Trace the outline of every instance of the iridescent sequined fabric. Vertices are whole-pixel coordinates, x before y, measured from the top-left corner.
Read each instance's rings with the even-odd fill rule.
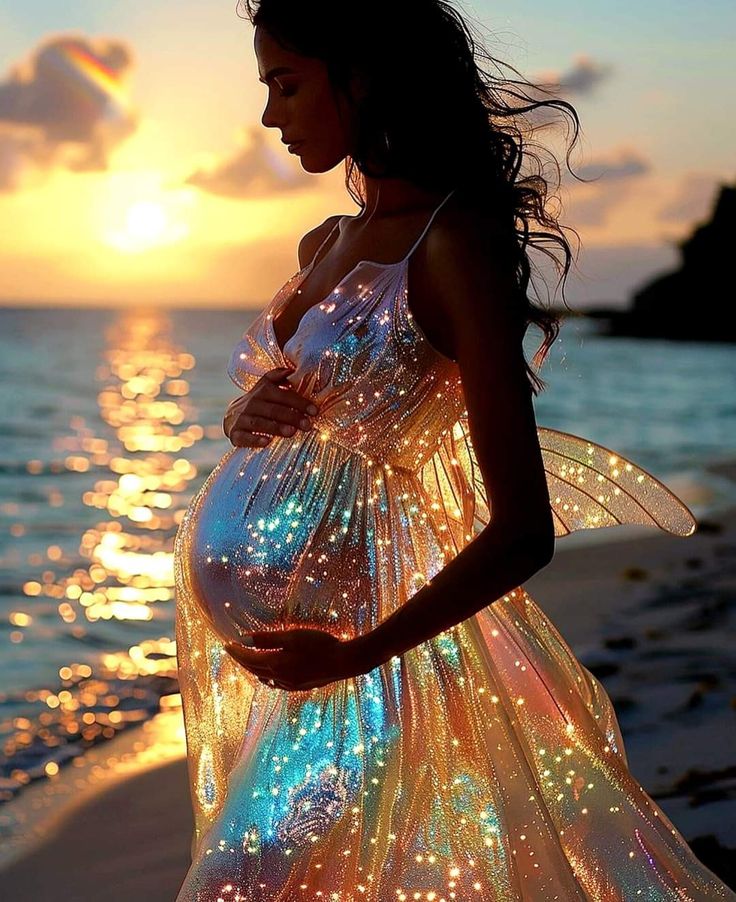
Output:
[[[309,309],[283,351],[277,346],[272,320],[294,295],[310,267],[291,277],[236,345],[227,370],[237,386],[247,392],[267,369],[290,363],[289,383],[320,404],[314,431],[274,438],[267,447],[228,449],[189,506],[176,539],[177,647],[195,822],[192,863],[176,902],[331,900],[335,902],[616,900],[696,900],[736,898],[693,854],[677,830],[631,775],[611,699],[522,586],[501,597],[464,622],[364,675],[302,693],[264,686],[225,652],[222,643],[256,629],[314,625],[347,637],[370,630],[413,595],[475,536],[492,515],[470,440],[459,366],[431,346],[408,309],[406,274],[410,254],[395,265],[361,261],[323,302]],[[571,434],[539,428],[558,537],[578,529],[642,522],[684,536],[696,528],[691,513],[663,484],[618,454]]]

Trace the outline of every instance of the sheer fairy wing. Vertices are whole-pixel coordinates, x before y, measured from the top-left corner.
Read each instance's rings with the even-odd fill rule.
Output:
[[[617,452],[579,436],[539,426],[538,431],[557,535],[565,535],[576,530],[627,524],[650,525],[679,536],[689,536],[696,530],[697,522],[688,507],[658,479]]]
[[[578,530],[629,524],[651,525],[679,536],[692,535],[698,523],[687,506],[658,479],[617,452],[582,437],[545,427],[537,427],[557,538]],[[440,510],[444,527],[452,538],[457,550],[490,521],[491,507],[474,450],[466,411],[442,439],[437,450],[419,472],[421,482]]]

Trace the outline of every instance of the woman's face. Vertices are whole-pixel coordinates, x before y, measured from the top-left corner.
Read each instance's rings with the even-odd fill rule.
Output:
[[[261,120],[264,127],[280,129],[281,139],[285,144],[300,142],[290,151],[299,156],[303,168],[310,172],[327,172],[343,160],[350,150],[350,129],[354,114],[348,101],[342,94],[333,95],[325,63],[318,59],[300,55],[285,49],[261,26],[255,29],[254,47],[258,63],[259,80],[267,85],[268,99]]]

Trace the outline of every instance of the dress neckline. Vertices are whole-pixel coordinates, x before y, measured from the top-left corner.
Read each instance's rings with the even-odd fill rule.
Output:
[[[306,319],[314,309],[319,308],[323,303],[340,289],[343,285],[361,266],[366,265],[383,269],[393,269],[407,265],[411,256],[426,234],[438,212],[453,193],[453,188],[435,209],[420,234],[407,253],[398,261],[386,263],[365,259],[359,260],[339,281],[327,294],[308,307],[301,316],[294,332],[285,342],[283,348],[278,342],[273,322],[293,299],[306,278],[312,270],[319,257],[321,250],[337,228],[340,233],[343,219],[356,219],[359,214],[352,216],[345,215],[341,216],[320,245],[309,263],[294,274],[289,281],[298,278],[299,282],[294,291],[284,297],[267,318],[270,339],[279,358],[285,365],[293,365],[286,355],[287,347],[298,335]]]
[[[356,271],[359,267],[365,264],[386,269],[398,268],[408,262],[408,256],[394,263],[380,263],[368,260],[359,260],[341,279],[331,290],[327,295],[316,302],[306,309],[300,318],[294,333],[284,343],[283,348],[279,345],[274,326],[274,320],[283,309],[294,297],[294,292],[290,295],[270,313],[267,319],[270,339],[282,362],[286,365],[293,365],[286,355],[287,347],[299,334],[306,320],[312,312],[319,308],[334,294],[338,292],[343,285]],[[302,273],[306,274],[311,267],[312,263],[297,272],[293,278],[299,277]],[[302,284],[302,278],[298,284]]]

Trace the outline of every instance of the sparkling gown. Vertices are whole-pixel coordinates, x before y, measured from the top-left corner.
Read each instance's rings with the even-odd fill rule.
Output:
[[[577,659],[551,621],[521,586],[487,603],[475,616],[366,674],[298,693],[265,686],[227,654],[222,643],[250,630],[311,625],[348,638],[370,630],[404,603],[486,525],[492,515],[472,446],[458,365],[430,345],[407,305],[407,264],[442,203],[405,257],[393,265],[361,260],[322,302],[309,308],[283,350],[277,344],[272,320],[295,296],[332,232],[307,267],[291,277],[236,344],[227,372],[244,392],[272,367],[290,365],[289,384],[319,404],[314,430],[272,439],[268,447],[228,449],[193,499],[178,529],[175,548],[177,649],[195,824],[191,864],[176,902],[289,902],[293,900],[483,902],[736,900],[736,895],[695,857],[678,831],[630,773],[616,715],[604,687]],[[693,515],[664,485],[622,456],[576,435],[538,428],[557,534],[625,523],[648,524],[684,537],[695,530]]]

